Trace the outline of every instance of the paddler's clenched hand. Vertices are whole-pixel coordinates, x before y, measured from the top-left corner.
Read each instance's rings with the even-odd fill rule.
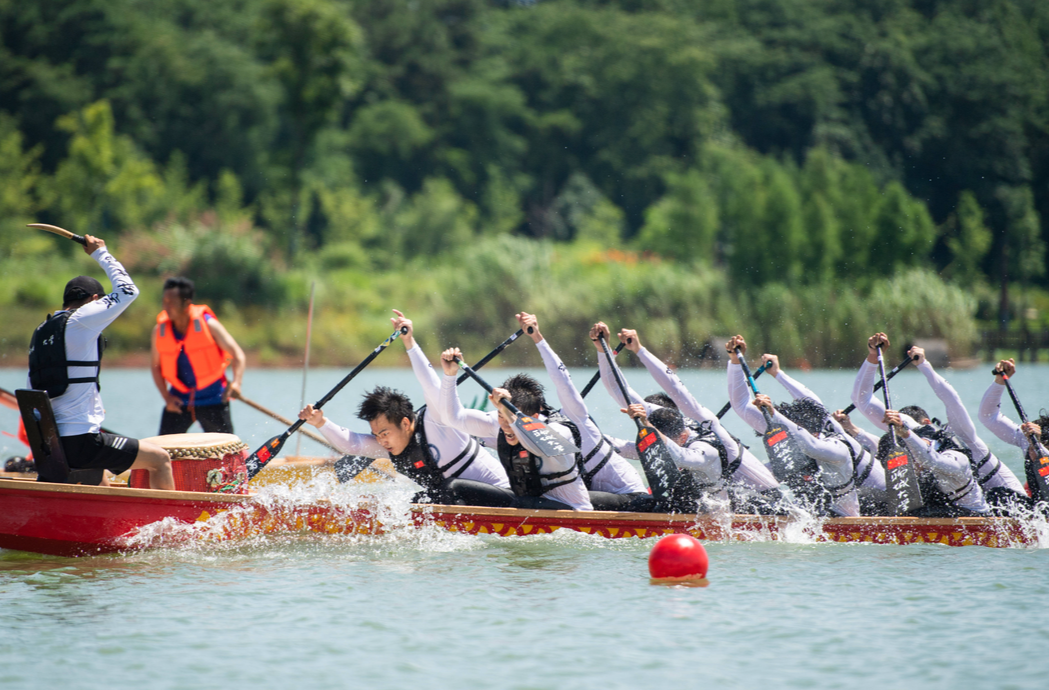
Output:
[[[645,426],[649,425],[646,411],[644,405],[636,403],[634,403],[625,408],[621,408],[620,411],[625,413],[630,417],[634,419],[639,419]]]
[[[997,367],[994,369],[996,377],[994,381],[1000,385],[1005,385],[1005,377],[1011,378],[1016,372],[1015,361],[1012,357],[1008,359],[999,360]]]
[[[777,355],[765,353],[762,357],[762,364],[770,362],[772,363],[766,367],[765,371],[775,378],[781,371]]]
[[[883,420],[884,423],[890,426],[896,427],[897,431],[901,438],[906,438],[911,434],[903,423],[902,418],[899,412],[894,410],[886,410]]]
[[[914,345],[907,353],[909,357],[913,360],[917,367],[926,362],[925,352],[923,348]]]
[[[441,365],[446,376],[453,376],[457,375],[459,368],[456,358],[462,360],[462,355],[461,350],[457,347],[444,350],[441,354]]]
[[[729,355],[732,363],[739,364],[739,358],[736,352],[737,347],[745,356],[747,348],[746,343],[742,335],[735,335],[726,344],[726,351]]]
[[[318,428],[322,428],[327,421],[322,411],[317,409],[316,410],[312,404],[306,406],[298,415],[299,418]]]
[[[543,340],[543,337],[539,330],[538,321],[536,316],[525,312],[515,314],[515,317],[523,330],[537,344]]]
[[[766,394],[757,394],[751,403],[760,408],[764,408],[768,410],[770,414],[775,414],[775,410],[771,399]]]
[[[855,437],[858,435],[858,429],[848,416],[843,410],[837,410],[831,415],[834,420],[838,422],[849,435]]]
[[[84,234],[85,239],[84,250],[89,256],[100,248],[105,248],[106,244],[104,240],[88,234]]]
[[[408,351],[415,346],[412,321],[404,316],[403,313],[395,309],[391,310],[396,314],[396,318],[391,318],[391,321],[397,331],[401,331],[402,328],[406,328],[408,331],[401,334],[400,338]]]
[[[598,352],[604,352],[603,348],[599,340],[603,336],[607,343],[610,336],[610,328],[603,322],[596,322],[589,332],[589,336]]]
[[[617,336],[621,342],[625,343],[625,347],[632,352],[636,354],[639,353],[641,346],[636,330],[624,328],[620,330]]]
[[[885,333],[879,332],[870,337],[868,340],[868,352],[867,361],[873,363],[877,363],[877,348],[880,346],[883,350],[891,345],[888,337]]]

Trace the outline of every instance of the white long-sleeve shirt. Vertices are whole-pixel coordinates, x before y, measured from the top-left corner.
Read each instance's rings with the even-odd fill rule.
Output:
[[[759,492],[776,488],[780,485],[770,470],[747,448],[733,439],[721,425],[716,415],[696,400],[673,371],[643,346],[639,351],[638,357],[657,383],[677,405],[681,414],[696,421],[709,423],[710,428],[726,446],[726,451],[735,445],[736,456],[730,455],[730,464],[739,458],[740,464],[731,476],[731,480]],[[605,356],[599,356],[599,367],[603,384],[610,395],[622,408],[627,406],[619,388],[614,379],[614,374]],[[631,403],[643,404],[648,415],[661,406],[647,402],[625,382]],[[694,447],[695,432],[691,430],[689,442]],[[711,446],[704,444],[710,450],[717,451]],[[704,454],[709,455],[709,451],[704,448]]]
[[[121,264],[103,246],[90,255],[105,271],[114,291],[73,311],[66,324],[65,335],[66,359],[72,361],[96,361],[99,357],[97,341],[103,330],[119,316],[139,296],[139,290]],[[93,383],[74,383],[69,385],[66,392],[51,401],[60,437],[99,432],[105,416],[104,406],[97,386]],[[71,366],[67,369],[69,378],[95,377],[97,371],[95,367]],[[32,384],[27,382],[27,388],[32,388]]]
[[[937,397],[944,403],[950,428],[973,454],[974,466],[978,466],[978,479],[985,490],[1001,487],[1023,494],[1023,487],[1013,472],[1000,461],[978,435],[974,424],[955,389],[941,376],[937,373],[929,362],[925,361],[917,367],[924,375]]]
[[[497,448],[500,429],[497,411],[484,412],[465,408],[461,403],[457,392],[456,377],[445,374],[441,382],[440,406],[445,419],[449,425],[474,437],[483,445],[492,448]],[[572,483],[556,487],[544,493],[543,496],[563,503],[577,510],[593,510],[589,495],[581,475],[577,475]],[[551,474],[560,473],[576,467],[575,453],[557,456],[542,456],[537,453],[537,449],[531,446],[524,435],[517,435],[519,442],[530,452],[539,457],[541,473]],[[549,427],[566,438],[571,438],[571,431],[564,426],[554,423]]]
[[[841,516],[859,516],[858,487],[852,486],[845,490],[854,475],[853,455],[857,457],[863,454],[863,447],[837,427],[842,437],[821,438],[798,426],[777,411],[773,417],[773,421],[785,427],[794,438],[802,452],[816,461],[820,471],[819,479],[825,487],[841,487],[842,493],[836,497],[830,509]],[[763,414],[758,407],[750,403],[749,388],[741,365],[728,361],[728,384],[730,401],[734,411],[756,431],[763,434],[769,428]],[[786,377],[782,383],[795,399],[809,398],[818,403],[823,404],[816,395],[790,377]],[[884,488],[884,474],[882,474],[882,485]],[[779,376],[787,376],[781,370]]]
[[[1020,426],[1004,415],[1001,411],[1001,398],[1005,389],[1004,385],[993,382],[982,398],[979,413],[981,422],[999,439],[1021,449],[1025,458],[1029,454],[1030,443],[1027,435],[1022,432]],[[1043,457],[1049,453],[1045,446],[1039,441],[1037,451],[1039,457]]]
[[[423,420],[429,450],[446,479],[456,473],[462,465],[450,462],[466,450],[472,441],[469,435],[446,423],[440,409],[440,381],[422,350],[416,346],[408,350],[413,369],[423,388],[427,405]],[[389,458],[389,453],[377,440],[373,434],[364,434],[351,431],[328,420],[319,430],[329,442],[343,453],[373,458]],[[481,448],[474,462],[461,473],[457,478],[477,481],[509,489],[510,484],[502,464],[485,449]]]
[[[950,497],[973,481],[972,490],[962,498],[954,501],[957,506],[980,512],[989,510],[981,487],[973,478],[969,459],[961,451],[951,450],[941,452],[924,439],[911,432],[905,442],[919,468],[932,473],[941,491]],[[884,422],[885,406],[874,394],[874,378],[878,371],[878,365],[864,359],[854,384],[852,401],[865,417],[880,429],[887,431],[888,427]],[[900,414],[901,421],[910,431],[922,425],[907,414]]]
[[[583,399],[573,384],[567,368],[545,339],[536,344],[548,373],[555,386],[558,398],[562,405],[562,412],[577,426],[581,438],[580,449],[584,458],[593,453],[592,457],[584,465],[583,472],[589,472],[607,457],[607,462],[591,479],[591,490],[622,494],[646,492],[645,485],[636,469],[605,440],[600,430],[590,417],[588,410]]]

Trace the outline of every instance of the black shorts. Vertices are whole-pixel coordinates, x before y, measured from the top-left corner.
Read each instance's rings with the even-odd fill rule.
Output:
[[[115,474],[120,474],[129,469],[134,462],[139,450],[139,440],[109,433],[95,433],[60,437],[70,470],[91,469],[105,469]]]
[[[204,432],[213,433],[233,433],[229,401],[221,404],[208,406],[184,407],[182,412],[172,412],[164,408],[160,426],[159,435],[181,434],[186,433],[195,421],[199,422]]]

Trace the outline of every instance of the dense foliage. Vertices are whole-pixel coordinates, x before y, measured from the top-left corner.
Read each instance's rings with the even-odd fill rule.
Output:
[[[350,361],[386,328],[378,317],[393,305],[414,309],[449,344],[463,337],[478,347],[505,337],[513,310],[537,309],[567,333],[596,318],[648,328],[677,354],[695,353],[713,335],[749,329],[783,352],[821,364],[849,362],[846,350],[871,327],[899,327],[905,336],[947,336],[956,350],[968,350],[975,332],[974,317],[1016,325],[1032,306],[1007,289],[1044,287],[1049,218],[1049,5],[1041,0],[721,0],[567,0],[528,2],[476,0],[0,0],[0,263],[5,271],[3,361],[17,361],[33,323],[60,298],[60,276],[89,267],[73,246],[20,230],[34,219],[106,237],[146,291],[136,318],[115,333],[118,349],[142,349],[162,276],[185,272],[255,352],[274,356],[301,348],[299,314],[313,278],[322,285],[321,361]]]

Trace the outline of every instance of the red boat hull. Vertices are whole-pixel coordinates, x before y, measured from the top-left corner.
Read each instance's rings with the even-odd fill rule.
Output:
[[[79,556],[144,548],[154,544],[141,536],[142,528],[167,519],[177,525],[203,525],[205,529],[181,537],[220,541],[264,534],[302,532],[329,534],[380,534],[390,529],[369,508],[339,506],[323,500],[302,504],[272,505],[251,496],[109,487],[72,486],[0,479],[0,547],[63,556]],[[860,542],[887,544],[933,543],[954,546],[975,545],[993,547],[1025,546],[1037,543],[1039,537],[1023,524],[1008,518],[923,519],[915,518],[836,518],[804,523],[789,518],[745,515],[704,516],[606,512],[539,511],[498,508],[438,506],[414,506],[409,524],[419,527],[432,526],[463,533],[507,536],[548,534],[564,529],[609,538],[648,538],[683,532],[702,540]]]

